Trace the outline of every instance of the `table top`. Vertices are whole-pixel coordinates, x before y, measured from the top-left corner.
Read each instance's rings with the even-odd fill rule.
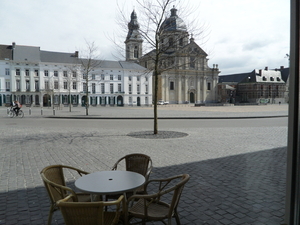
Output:
[[[80,190],[84,192],[95,194],[104,194],[102,195],[111,194],[120,194],[125,192],[132,191],[137,188],[141,186],[145,183],[145,177],[142,175],[134,172],[126,171],[121,171],[115,170],[117,171],[101,171],[92,173],[81,177],[75,181],[75,186]]]

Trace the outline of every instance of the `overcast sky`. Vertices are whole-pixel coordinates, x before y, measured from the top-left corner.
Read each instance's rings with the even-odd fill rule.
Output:
[[[208,53],[209,65],[218,64],[222,75],[234,73],[250,72],[254,69],[262,69],[268,66],[271,70],[283,66],[288,67],[288,60],[285,56],[289,53],[290,0],[184,0],[184,3],[188,2],[195,7],[198,15],[199,26],[205,24],[208,37],[205,44],[195,36],[195,41]],[[15,41],[17,45],[39,46],[43,51],[73,52],[82,49],[86,46],[85,41],[94,41],[101,51],[101,59],[114,60],[116,46],[108,37],[122,34],[119,26],[116,22],[118,12],[116,0],[2,0],[0,10],[0,25],[1,31],[0,44],[10,44]],[[130,13],[136,5],[135,0],[117,0],[121,6],[124,2],[128,5],[123,10],[130,20]],[[179,17],[181,8],[177,8]],[[122,42],[126,39],[126,34],[124,34]],[[138,16],[138,8],[135,7]],[[191,22],[195,18],[189,18]]]

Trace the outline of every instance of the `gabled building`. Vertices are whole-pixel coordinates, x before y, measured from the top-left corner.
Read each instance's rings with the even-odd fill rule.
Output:
[[[256,69],[248,73],[234,74],[219,76],[218,92],[219,94],[219,102],[226,103],[282,103],[286,102],[285,98],[286,92],[286,81],[288,76],[283,75],[284,68],[272,70],[269,70],[267,66],[265,69]]]
[[[16,45],[14,42],[12,45],[0,45],[0,105],[8,105],[14,100],[20,101],[22,105],[35,106],[49,106],[53,104],[59,106],[71,104],[75,106],[80,105],[85,105],[86,101],[86,93],[89,92],[89,101],[92,106],[103,105],[116,105],[120,106],[127,105],[149,105],[152,101],[152,83],[151,74],[147,73],[146,69],[139,65],[133,62],[121,61],[99,61],[96,66],[89,75],[88,87],[83,72],[83,68],[79,56],[79,52],[67,53],[44,51],[37,47]]]

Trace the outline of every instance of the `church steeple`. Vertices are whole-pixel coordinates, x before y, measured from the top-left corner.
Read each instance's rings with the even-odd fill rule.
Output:
[[[129,23],[128,24],[128,33],[125,41],[126,49],[126,61],[134,61],[138,60],[138,58],[142,56],[142,44],[143,40],[141,37],[139,30],[139,24],[137,20],[137,15],[134,9],[133,12],[131,14],[131,19]]]

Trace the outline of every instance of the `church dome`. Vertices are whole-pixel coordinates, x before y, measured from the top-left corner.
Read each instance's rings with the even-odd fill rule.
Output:
[[[177,10],[174,6],[171,10],[171,16],[164,21],[161,26],[161,30],[168,31],[182,31],[186,32],[187,30],[187,28],[183,20],[177,16]]]

